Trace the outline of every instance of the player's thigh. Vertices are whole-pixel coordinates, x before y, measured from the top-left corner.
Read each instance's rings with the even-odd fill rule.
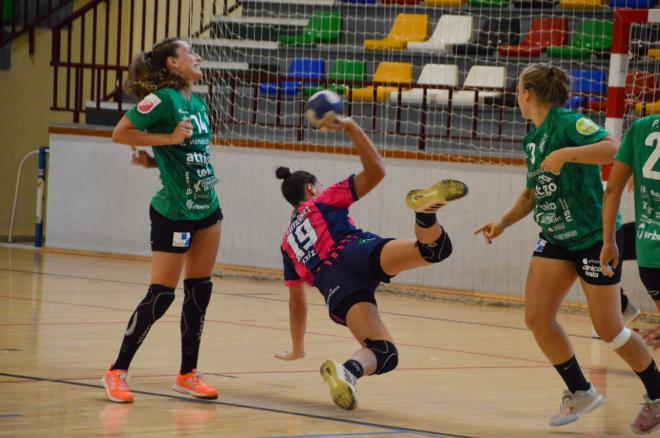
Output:
[[[360,302],[353,305],[348,311],[346,318],[346,324],[358,342],[365,347],[364,339],[379,340],[386,340],[393,342],[392,337],[385,325],[382,321],[379,314],[377,306],[372,303],[366,302]]]
[[[405,271],[430,265],[430,263],[423,259],[416,245],[416,240],[410,239],[397,239],[387,242],[383,247],[380,256],[380,262],[382,270],[389,275],[393,276]]]
[[[221,223],[218,222],[208,227],[196,231],[193,236],[190,249],[186,252],[185,278],[200,278],[209,277],[212,273],[215,264],[220,243],[221,231]]]
[[[530,261],[525,290],[525,309],[526,319],[535,322],[539,317],[548,320],[554,318],[563,300],[568,293],[577,276],[574,263],[566,260],[534,256]]]
[[[151,284],[157,284],[172,288],[176,288],[183,267],[185,254],[181,253],[160,251],[152,251],[151,270]]]
[[[580,278],[581,285],[586,297],[591,317],[594,327],[599,335],[604,339],[612,339],[620,333],[624,326],[621,307],[620,290],[620,283],[609,284],[601,285],[588,283],[585,279]]]

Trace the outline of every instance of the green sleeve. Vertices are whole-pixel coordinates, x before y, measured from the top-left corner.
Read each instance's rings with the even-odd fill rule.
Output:
[[[159,90],[145,97],[134,107],[126,113],[126,116],[137,129],[146,130],[155,125],[166,124],[175,125],[174,112],[174,104],[170,95],[166,90]]]
[[[633,150],[635,139],[635,130],[637,123],[637,121],[631,125],[627,131],[621,144],[617,152],[614,157],[614,160],[621,162],[627,165],[632,167],[633,163]]]
[[[571,113],[562,119],[563,129],[567,144],[563,146],[583,146],[593,144],[599,142],[609,135],[609,133],[599,126],[589,118],[577,113]]]
[[[531,171],[530,173],[529,168],[526,175],[526,188],[529,189],[533,188],[536,186],[537,178],[532,176]]]

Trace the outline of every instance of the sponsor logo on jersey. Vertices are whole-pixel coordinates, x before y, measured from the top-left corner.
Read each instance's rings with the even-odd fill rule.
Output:
[[[583,258],[582,263],[583,264],[582,269],[585,275],[589,277],[595,278],[599,278],[601,272],[600,263],[598,260]]]
[[[173,232],[172,247],[188,248],[190,246],[191,234],[190,232]]]
[[[161,103],[160,98],[154,94],[148,94],[142,101],[138,103],[137,108],[139,113],[143,114],[147,114],[151,112],[155,107]]]
[[[589,135],[597,132],[599,128],[597,124],[591,120],[587,118],[581,117],[583,118],[578,119],[576,123],[576,129],[580,134],[585,135]]]

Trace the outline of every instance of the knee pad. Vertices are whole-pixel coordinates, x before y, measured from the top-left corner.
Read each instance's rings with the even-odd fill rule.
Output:
[[[365,341],[366,347],[373,352],[376,357],[377,363],[375,374],[383,374],[393,370],[398,366],[398,352],[396,346],[392,343],[386,340],[371,340],[367,338]]]
[[[446,231],[443,229],[442,235],[433,243],[422,243],[417,240],[416,245],[423,259],[431,263],[438,263],[450,256],[452,252],[452,246],[451,241]]]
[[[146,314],[151,317],[151,324],[162,317],[175,299],[174,288],[172,288],[156,284],[151,284],[147,294],[139,306],[151,307],[150,311]]]
[[[184,302],[184,306],[193,305],[199,312],[205,312],[206,309],[209,303],[212,292],[212,283],[209,276],[205,278],[195,279],[184,279],[184,291],[185,295]]]
[[[611,341],[606,344],[613,350],[616,350],[624,346],[628,342],[632,335],[632,330],[626,327],[624,327],[620,333]]]

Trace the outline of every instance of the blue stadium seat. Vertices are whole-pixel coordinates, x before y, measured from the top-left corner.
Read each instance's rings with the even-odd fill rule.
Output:
[[[615,8],[628,8],[649,9],[653,8],[657,5],[658,1],[656,0],[610,0],[609,3],[610,7]]]
[[[566,106],[571,109],[576,109],[585,106],[586,102],[595,99],[602,99],[602,95],[605,95],[607,91],[607,76],[606,72],[597,70],[571,70],[572,88],[572,92],[577,93],[587,93],[594,94],[594,96],[576,95],[570,96],[569,100]]]
[[[321,82],[325,77],[325,60],[321,59],[305,58],[294,58],[288,66],[287,76],[299,79],[315,79]],[[302,90],[303,83],[296,81],[284,81],[280,84],[272,83],[259,84],[259,90],[260,94],[273,96],[277,94],[278,84],[281,88],[281,96],[295,96],[298,92]],[[312,82],[305,82],[305,86],[314,86],[319,84]]]

